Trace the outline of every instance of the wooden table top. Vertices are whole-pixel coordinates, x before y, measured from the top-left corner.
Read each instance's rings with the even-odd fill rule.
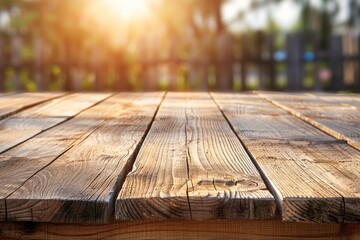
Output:
[[[0,94],[0,221],[67,222],[110,222],[115,220],[222,219],[267,220],[281,217],[282,221],[329,223],[349,223],[360,222],[360,95],[350,94],[252,92],[248,93],[192,93],[154,92],[150,93],[25,93]]]

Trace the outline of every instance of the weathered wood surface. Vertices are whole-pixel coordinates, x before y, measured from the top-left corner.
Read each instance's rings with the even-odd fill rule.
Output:
[[[21,93],[17,94],[12,93],[8,94],[3,94],[0,98],[0,120],[9,116],[13,114],[21,111],[25,109],[36,105],[51,99],[65,95],[62,93]]]
[[[136,220],[155,220],[153,227],[163,229],[162,220],[207,219],[201,223],[213,223],[210,219],[272,219],[278,211],[283,221],[329,223],[345,223],[360,222],[360,152],[353,143],[359,133],[359,111],[356,107],[357,95],[342,95],[303,93],[296,94],[254,93],[242,94],[204,93],[149,93],[93,94],[72,94],[13,93],[0,96],[0,133],[0,221],[61,222],[101,222],[108,221],[108,225],[93,225],[105,230],[97,233],[102,236],[110,230],[109,236],[139,236],[141,232],[135,233],[124,232],[126,228],[115,230],[115,220],[133,220],[151,230],[150,222],[140,222]],[[39,230],[57,225],[39,224],[33,236],[43,238]],[[305,114],[318,117],[321,123],[315,124],[304,118]],[[196,236],[209,234],[206,229],[197,231],[189,229]],[[144,238],[152,235],[145,230]],[[331,136],[327,128],[337,133]],[[342,224],[340,229],[353,225]],[[245,236],[253,236],[248,232],[244,229]],[[131,226],[130,222],[121,222],[126,226]],[[282,229],[282,225],[274,224],[274,227]],[[214,227],[214,233],[219,234],[219,229]],[[190,222],[177,221],[177,225]],[[260,222],[265,228],[268,222]],[[313,235],[320,238],[326,235]],[[291,226],[308,226],[300,224]]]
[[[136,93],[132,94],[118,94],[85,111],[68,121],[49,130],[6,152],[1,156],[0,165],[2,172],[0,195],[1,199],[0,212],[1,218],[10,221],[42,221],[57,222],[104,221],[108,219],[113,211],[113,203],[116,193],[127,173],[131,168],[134,155],[151,123],[153,117],[162,97],[162,93],[153,93],[141,94]]]
[[[0,98],[3,97],[11,95],[17,93],[15,92],[1,92],[0,94]]]
[[[0,121],[0,153],[5,151],[56,125],[60,124],[73,116],[97,103],[105,98],[110,96],[110,94],[71,94],[63,97],[48,101],[23,111]]]
[[[148,220],[146,221],[114,222],[105,224],[101,223],[95,224],[65,224],[43,223],[20,223],[0,222],[0,238],[5,240],[24,239],[35,239],[39,240],[52,239],[71,240],[75,239],[79,240],[98,239],[167,239],[242,239],[268,240],[293,239],[304,240],[308,239],[325,240],[355,240],[360,238],[360,224],[313,224],[282,222],[278,220],[254,221],[226,220],[218,220],[196,221],[176,220],[160,221]]]
[[[312,125],[335,137],[336,138],[347,141],[350,145],[360,150],[360,111],[357,109],[350,108],[337,103],[333,101],[327,101],[326,98],[315,96],[311,94],[293,93],[294,94],[271,93],[258,93],[262,96],[266,98],[279,107],[298,117]]]
[[[285,221],[341,222],[358,222],[360,218],[360,152],[348,145],[324,133],[318,129],[281,110],[266,100],[251,94],[236,95],[232,94],[212,94],[232,126],[250,153],[256,161],[264,176],[273,188],[273,192],[277,199],[282,216]]]
[[[313,95],[321,98],[332,103],[339,104],[343,106],[349,107],[355,109],[360,110],[360,94],[340,94],[320,93],[310,93]]]
[[[116,218],[121,220],[142,219],[199,219],[222,218],[257,219],[273,218],[275,213],[275,203],[274,199],[267,189],[256,168],[242,146],[213,101],[207,93],[169,93],[160,108],[153,125],[143,145],[135,162],[132,172],[128,175],[116,202]]]

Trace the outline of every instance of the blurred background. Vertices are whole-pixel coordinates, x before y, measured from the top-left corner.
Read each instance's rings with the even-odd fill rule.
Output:
[[[45,91],[49,90],[92,91],[146,91],[161,90],[184,91],[239,91],[252,89],[302,91],[307,90],[360,92],[360,0],[355,0],[0,0],[0,91]]]

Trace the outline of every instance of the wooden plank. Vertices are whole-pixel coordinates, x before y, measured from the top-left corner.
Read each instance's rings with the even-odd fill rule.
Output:
[[[360,218],[360,170],[360,153],[355,149],[295,117],[286,113],[278,114],[279,109],[266,100],[252,94],[233,94],[212,94],[212,95],[256,162],[262,174],[272,187],[272,192],[276,196],[283,221],[323,222],[358,222]],[[237,108],[243,109],[244,105],[248,108],[252,107],[260,109],[258,113],[254,110],[253,114],[241,114],[242,110],[233,110]],[[262,108],[273,110],[277,114],[262,114]]]
[[[71,239],[117,239],[212,239],[243,239],[268,240],[291,239],[320,239],[325,240],[358,239],[360,236],[360,224],[313,224],[282,222],[278,220],[255,221],[233,220],[217,220],[197,221],[180,220],[164,221],[137,221],[88,224],[65,224],[43,223],[24,223],[0,222],[0,239],[36,239],[40,240],[51,239],[59,239],[64,240]]]
[[[54,127],[1,155],[0,164],[1,174],[0,185],[5,187],[0,189],[0,195],[2,200],[0,204],[0,215],[2,220],[6,214],[7,221],[87,222],[92,221],[107,221],[113,213],[113,203],[122,181],[132,165],[134,156],[154,116],[156,110],[162,98],[163,93],[148,93],[144,94],[136,93],[118,94],[83,112],[66,122]]]
[[[34,107],[27,109],[8,118],[0,121],[0,153],[1,153],[19,144],[44,131],[65,121],[109,96],[111,94],[71,94],[38,105]]]
[[[275,214],[275,202],[273,196],[269,193],[256,168],[214,102],[207,93],[169,93],[160,108],[153,125],[143,145],[135,162],[132,172],[128,175],[117,199],[115,213],[117,219],[125,220],[144,219],[201,219],[224,218],[259,219],[273,218]]]
[[[16,92],[0,92],[0,98],[11,95],[16,94]]]
[[[338,105],[339,105],[352,108],[355,109],[360,110],[360,95],[358,94],[348,94],[350,93],[344,94],[339,94],[319,93],[312,93],[312,95],[316,95],[315,96]]]
[[[360,111],[339,105],[334,102],[330,102],[310,94],[290,94],[268,93],[258,93],[263,97],[267,99],[277,106],[285,110],[295,116],[305,121],[338,139],[347,141],[348,144],[360,150]]]
[[[0,98],[0,120],[25,109],[44,102],[61,96],[65,94],[61,93],[22,93],[20,94],[16,94],[4,95],[6,96]]]

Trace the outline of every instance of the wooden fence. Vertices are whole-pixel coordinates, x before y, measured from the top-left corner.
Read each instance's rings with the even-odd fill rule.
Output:
[[[316,34],[309,40],[299,33],[288,34],[282,38],[274,35],[258,32],[257,34],[236,36],[224,33],[206,50],[199,44],[194,46],[184,54],[179,54],[178,44],[175,39],[171,40],[167,47],[166,55],[158,53],[163,50],[155,40],[141,43],[138,48],[138,57],[134,59],[129,59],[122,53],[105,50],[100,47],[85,49],[70,43],[63,43],[51,46],[37,36],[19,36],[1,35],[0,40],[0,91],[29,91],[36,90],[40,91],[55,90],[78,91],[102,91],[106,90],[117,91],[143,90],[148,91],[165,89],[172,90],[213,90],[224,91],[258,89],[267,90],[328,90],[337,91],[341,90],[360,91],[360,38],[348,35],[334,35],[329,38],[327,50],[321,50]],[[283,40],[284,44],[277,44],[278,40]]]

